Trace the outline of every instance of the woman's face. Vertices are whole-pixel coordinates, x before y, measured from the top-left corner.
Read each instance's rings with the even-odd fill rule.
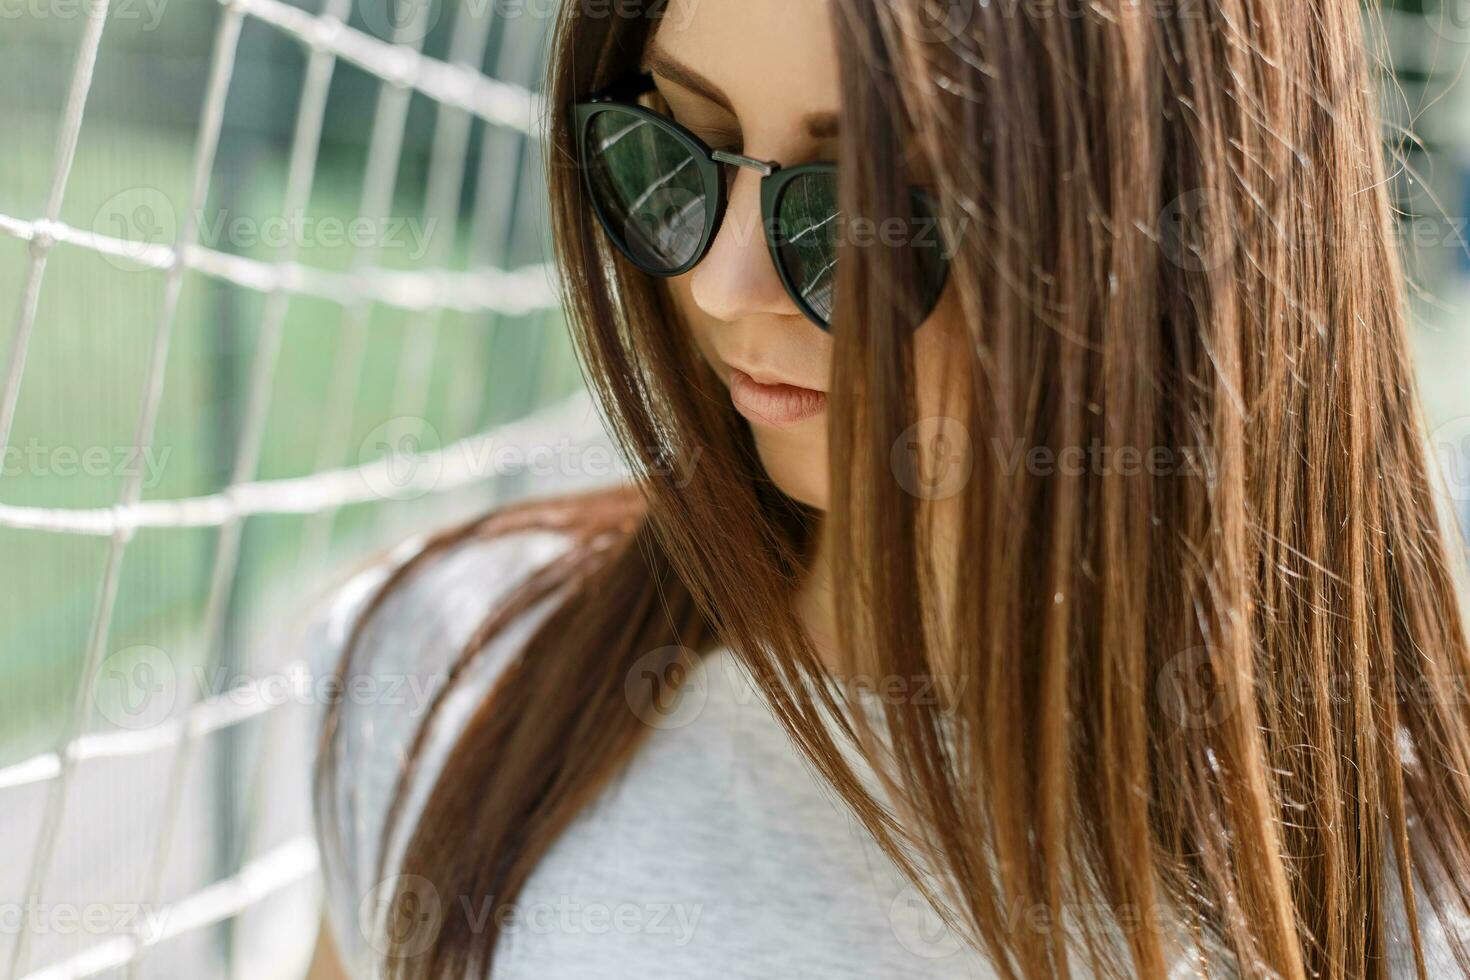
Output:
[[[837,158],[837,119],[841,103],[837,57],[827,0],[671,0],[643,60],[673,117],[713,147],[788,166]],[[692,271],[667,281],[704,357],[729,390],[734,407],[749,421],[765,470],[787,495],[823,510],[828,504],[827,399],[833,340],[800,312],[782,285],[766,244],[760,217],[760,173],[732,167],[727,213],[708,254]],[[952,363],[959,337],[951,289],[915,336],[916,390],[922,419],[942,414],[945,363]]]

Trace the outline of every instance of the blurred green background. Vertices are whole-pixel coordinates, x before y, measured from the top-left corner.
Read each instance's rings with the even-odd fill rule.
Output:
[[[118,500],[127,466],[145,465],[144,499],[167,499],[212,494],[228,484],[266,297],[194,272],[185,274],[151,456],[130,455],[152,338],[162,308],[165,274],[63,244],[50,256],[0,493],[0,504],[68,508],[108,507]],[[61,220],[74,228],[165,245],[188,210],[190,172],[218,4],[196,0],[172,0],[154,25],[143,3],[116,5],[108,22]],[[104,538],[0,529],[0,765],[54,747],[86,645],[108,541]],[[344,311],[332,302],[296,296],[289,307],[257,479],[280,479],[358,463],[364,438],[403,409],[393,397],[406,346],[424,342],[423,315],[379,305],[372,308],[350,439],[338,446],[322,445],[329,377],[343,347]],[[205,245],[270,262],[280,239],[263,240],[284,203],[287,157],[307,55],[301,45],[254,19],[246,18],[208,205]],[[559,313],[551,309],[526,315],[440,313],[428,400],[421,412],[443,444],[553,403],[581,386]],[[43,214],[61,108],[83,22],[80,17],[9,20],[0,35],[0,105],[5,151],[0,170],[0,214],[29,221]],[[491,131],[475,122],[450,267],[519,267],[547,262],[538,148],[517,132]],[[173,652],[194,649],[218,531],[205,528],[144,530],[128,545],[108,650],[147,644]],[[378,83],[364,71],[339,62],[333,80],[315,186],[298,241],[301,264],[346,272],[355,251],[341,232],[358,213]],[[412,99],[391,214],[407,223],[386,228],[375,262],[389,268],[424,267],[425,237],[444,234],[421,219],[437,105],[417,93]],[[247,647],[253,590],[290,578],[300,569],[303,518],[266,516],[247,521],[229,635]],[[482,151],[498,155],[497,180],[512,166],[502,219],[472,241],[471,209]],[[483,67],[492,73],[503,58],[523,66],[517,82],[534,86],[541,59],[504,45],[535,46],[537,27],[505,19],[493,26]],[[28,257],[28,244],[0,235],[0,339],[11,335]],[[369,545],[381,505],[354,505],[333,521],[334,554]],[[444,57],[454,13],[444,9],[425,41],[426,53]],[[358,5],[363,30],[389,23]],[[109,466],[80,465],[86,451]]]
[[[0,486],[0,506],[103,509],[118,503],[129,469],[142,465],[144,501],[202,497],[226,488],[242,441],[252,366],[261,344],[267,296],[196,271],[184,272],[155,430],[145,458],[132,453],[150,354],[164,305],[166,273],[65,243],[51,249]],[[257,481],[292,479],[373,461],[406,430],[382,426],[408,415],[415,444],[430,450],[560,403],[583,387],[549,280],[535,311],[510,315],[368,306],[358,369],[344,374],[352,402],[349,427],[334,432],[333,376],[354,349],[350,316],[340,304],[298,295],[290,300],[272,378]],[[385,544],[557,481],[514,474],[412,499],[356,503],[324,516],[259,515],[244,521],[237,568],[215,648],[206,654],[204,619],[220,528],[142,528],[126,546],[99,677],[162,653],[175,672],[179,691],[164,707],[175,718],[200,698],[277,670],[304,652],[290,646],[300,613]],[[70,783],[40,902],[176,902],[309,834],[305,787],[312,729],[295,706],[211,734],[187,763],[171,841],[158,842],[173,750],[81,765]],[[112,0],[60,222],[144,246],[170,245],[188,212],[195,147],[222,6],[210,0]],[[113,708],[133,691],[92,686],[79,719],[72,718],[110,545],[109,538],[0,527],[0,769],[58,748],[77,726],[96,732],[135,728]],[[374,268],[522,269],[549,262],[540,148],[526,133],[473,121],[454,162],[464,169],[444,220],[424,220],[436,134],[449,118],[432,99],[411,94],[386,218],[368,237]],[[246,16],[225,107],[200,243],[227,255],[276,262],[289,160],[310,50],[275,27]],[[0,0],[0,365],[9,357],[30,245],[3,232],[5,218],[31,222],[44,215],[66,95],[84,26],[85,4],[68,0]],[[292,235],[301,265],[343,274],[359,253],[344,233],[360,215],[381,84],[374,74],[339,60],[332,76],[312,196]],[[167,942],[144,959],[140,977],[299,976],[316,927],[314,879],[277,891],[254,912]],[[504,15],[488,0],[433,3],[421,44],[427,56],[447,60],[457,33],[465,66],[527,89],[538,89],[545,51],[545,17]],[[0,903],[24,896],[51,784],[0,787]],[[53,931],[32,936],[20,972],[66,961],[109,937]],[[395,22],[394,0],[353,0],[349,24],[386,41]],[[158,895],[143,894],[158,843],[169,849]],[[6,975],[16,937],[0,933],[0,976]],[[314,15],[323,7],[309,0],[291,4]],[[484,26],[483,44],[462,42]]]

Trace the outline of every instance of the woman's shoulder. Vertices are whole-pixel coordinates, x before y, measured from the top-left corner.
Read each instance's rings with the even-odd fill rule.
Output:
[[[1429,978],[1468,976],[1456,954],[1456,946],[1470,944],[1470,917],[1450,906],[1453,900],[1443,881],[1450,873],[1436,867],[1431,847],[1419,846],[1419,850],[1429,867],[1416,867],[1410,876],[1415,898],[1414,904]],[[1383,871],[1387,899],[1384,917],[1386,954],[1389,961],[1389,975],[1396,979],[1417,977],[1407,904],[1399,885],[1398,861],[1393,846],[1386,849]],[[1424,841],[1414,839],[1421,832],[1411,824],[1410,837],[1411,852]],[[1438,908],[1429,898],[1437,894],[1441,900]]]
[[[315,674],[343,671],[342,681],[394,672],[416,676],[458,651],[488,612],[504,601],[535,571],[549,564],[572,546],[573,538],[562,529],[529,527],[491,535],[463,532],[448,540],[418,537],[369,562],[328,593],[316,607],[306,630],[303,648]],[[343,661],[351,640],[351,659]]]
[[[302,654],[316,691],[313,798],[325,881],[328,917],[344,961],[365,968],[373,953],[365,945],[358,913],[376,906],[419,811],[461,729],[558,599],[558,587],[530,588],[532,580],[572,561],[590,544],[586,516],[549,502],[542,507],[505,508],[471,524],[408,541],[362,566],[318,602],[302,636]],[[595,510],[607,501],[589,495],[569,503]],[[401,799],[390,828],[388,817],[395,798]]]
[[[313,606],[302,640],[304,658],[316,676],[340,675],[341,684],[357,683],[358,691],[344,690],[342,707],[373,705],[371,677],[428,683],[436,669],[449,667],[492,611],[504,605],[530,577],[573,551],[593,548],[602,534],[630,534],[638,515],[626,492],[614,489],[500,508],[472,522],[411,539],[367,561],[329,589]]]
[[[553,562],[573,545],[569,534],[553,529],[525,529],[492,536],[468,533],[450,541],[415,538],[361,568],[322,601],[305,631],[303,657],[323,697],[318,700],[318,732],[327,725],[342,774],[350,768],[381,770],[376,764],[403,755],[482,623],[537,571]],[[511,622],[504,634],[513,636],[516,624]]]

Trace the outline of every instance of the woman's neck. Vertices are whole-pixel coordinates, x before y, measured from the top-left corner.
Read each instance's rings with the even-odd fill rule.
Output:
[[[818,528],[808,572],[793,599],[794,611],[814,647],[819,660],[831,672],[840,673],[843,662],[838,645],[835,600],[827,529],[829,523],[823,520]]]
[[[874,664],[856,665],[851,662],[850,651],[842,651],[839,640],[831,541],[828,522],[824,520],[817,531],[807,574],[793,599],[794,612],[814,647],[818,659],[829,672],[838,677],[873,671]],[[935,586],[939,591],[936,602],[941,608],[954,609],[953,585],[958,557],[958,543],[953,535],[934,543],[933,550],[940,569]],[[929,637],[936,663],[935,673],[951,682],[959,682],[957,672],[960,668],[951,634],[938,627],[940,633]]]

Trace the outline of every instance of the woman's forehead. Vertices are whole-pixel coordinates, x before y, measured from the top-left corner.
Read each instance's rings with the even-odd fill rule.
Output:
[[[757,119],[789,118],[793,122],[813,112],[838,111],[841,101],[830,0],[668,0],[650,47],[673,61],[694,70],[723,95],[742,122],[754,127]]]

